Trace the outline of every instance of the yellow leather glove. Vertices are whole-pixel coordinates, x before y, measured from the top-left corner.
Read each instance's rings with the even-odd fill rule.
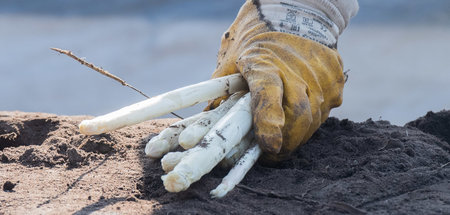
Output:
[[[252,98],[253,125],[256,141],[264,152],[263,160],[271,162],[279,161],[288,157],[296,148],[305,143],[327,118],[331,109],[341,105],[345,80],[342,63],[337,51],[319,43],[292,34],[275,32],[270,27],[262,18],[254,1],[248,0],[241,9],[235,21],[223,36],[218,57],[218,64],[212,78],[224,76],[236,73],[241,73],[248,83]],[[223,98],[210,102],[209,109],[217,106]]]

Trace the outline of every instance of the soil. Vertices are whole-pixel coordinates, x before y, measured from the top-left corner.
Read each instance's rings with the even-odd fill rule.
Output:
[[[0,112],[0,185],[4,186],[0,193],[0,214],[88,214],[92,213],[145,214],[367,214],[450,214],[450,157],[449,132],[450,112],[445,111],[437,113],[431,113],[402,127],[392,125],[387,121],[374,121],[370,119],[361,123],[330,118],[326,121],[310,140],[287,160],[272,168],[256,164],[237,187],[222,199],[211,199],[208,192],[216,187],[228,171],[217,168],[194,184],[186,192],[170,193],[165,190],[160,178],[163,174],[159,160],[152,160],[144,156],[144,147],[148,140],[176,120],[172,119],[153,120],[103,135],[87,136],[79,134],[77,124],[89,116],[60,116],[42,113]]]

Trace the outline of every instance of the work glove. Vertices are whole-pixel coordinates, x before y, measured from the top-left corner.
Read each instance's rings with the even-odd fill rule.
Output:
[[[337,37],[346,26],[350,17],[356,14],[358,7],[356,0],[346,0],[341,4],[336,6],[336,1],[325,1],[291,0],[286,3],[269,0],[247,0],[240,10],[235,20],[229,29],[224,33],[218,55],[217,68],[211,77],[216,78],[240,72],[247,82],[250,90],[255,140],[264,152],[262,158],[265,163],[272,163],[286,159],[296,148],[305,143],[328,117],[331,109],[340,106],[342,102],[345,79],[342,61],[336,49]],[[207,109],[213,109],[225,98],[219,98],[209,103]],[[330,10],[330,5],[335,6]]]

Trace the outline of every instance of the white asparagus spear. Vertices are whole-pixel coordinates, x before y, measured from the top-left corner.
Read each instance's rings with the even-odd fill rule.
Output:
[[[105,115],[94,118],[94,119],[82,121],[79,126],[81,133],[90,135],[103,133],[142,122],[174,111],[194,105],[198,103],[214,99],[223,96],[231,94],[239,91],[246,90],[247,84],[240,74],[231,75],[206,81],[196,84],[174,90],[149,99],[123,108]]]
[[[210,192],[213,198],[221,198],[234,188],[240,182],[255,163],[258,159],[261,154],[261,150],[258,145],[254,145],[253,147],[249,149],[230,171],[222,180],[221,184],[215,189]]]
[[[220,163],[221,167],[226,168],[230,168],[236,164],[239,158],[243,157],[242,156],[247,150],[250,146],[251,141],[253,140],[253,136],[254,136],[252,132],[250,132],[241,140],[242,141],[230,150],[230,151]],[[182,159],[184,157],[189,153],[192,151],[188,150],[187,151],[179,152],[170,152],[165,155],[164,156],[161,160],[161,165],[163,170],[167,173],[173,170],[174,168]]]
[[[189,149],[195,146],[211,129],[233,106],[238,100],[240,98],[244,95],[244,92],[239,92],[234,94],[228,99],[215,109],[211,111],[210,110],[211,114],[198,120],[190,125],[185,129],[181,133],[178,140],[180,145],[185,149]]]
[[[175,149],[178,145],[178,139],[179,135],[186,127],[200,119],[203,118],[209,114],[208,112],[202,112],[200,113],[185,119],[177,122],[171,125],[167,128],[163,130],[160,134],[152,138],[146,145],[145,149],[145,153],[148,157],[153,158],[159,158],[163,155],[170,151]]]
[[[199,141],[222,116],[231,109],[232,106],[236,103],[238,99],[244,95],[244,92],[237,92],[224,102],[217,108],[213,110],[200,113],[186,119],[177,122],[162,131],[159,135],[152,138],[147,144],[145,150],[146,155],[152,158],[160,158],[169,151],[173,151],[179,144],[179,138],[181,138],[181,134],[185,129],[189,129],[193,124],[197,125],[193,127],[200,127],[200,131],[190,129],[196,135],[185,135],[184,140],[193,146],[189,148],[191,148],[196,145]],[[205,127],[209,129],[205,131],[201,130]],[[189,138],[198,138],[198,140],[194,139],[186,139]]]
[[[242,140],[240,143],[230,150],[230,151],[219,164],[222,168],[228,169],[234,166],[237,162],[246,152],[250,147],[254,137],[254,135],[253,131],[250,131]]]
[[[165,155],[164,156],[161,160],[161,165],[163,170],[167,173],[173,170],[176,165],[180,162],[182,158],[186,156],[189,152],[190,151],[184,151],[182,152],[170,152]]]
[[[161,165],[163,170],[167,173],[171,172],[186,156],[196,151],[198,151],[202,149],[200,148],[193,148],[188,150],[180,152],[181,151],[175,152],[170,152],[165,155],[164,156],[161,160]]]
[[[199,180],[204,175],[211,171],[225,156],[233,147],[241,141],[243,137],[247,134],[251,127],[252,121],[250,102],[250,93],[247,93],[230,110],[207,134],[199,145],[189,150],[190,151],[171,172],[161,177],[164,183],[165,188],[170,192],[179,192],[185,190],[194,182]]]

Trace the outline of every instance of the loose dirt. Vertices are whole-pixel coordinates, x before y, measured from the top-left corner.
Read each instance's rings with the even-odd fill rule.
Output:
[[[450,214],[450,155],[449,134],[450,112],[444,111],[437,113],[430,113],[402,127],[392,125],[388,122],[368,120],[361,123],[331,118],[326,121],[311,139],[287,160],[274,167],[255,165],[239,186],[222,199],[211,199],[208,192],[216,187],[228,171],[217,168],[193,185],[186,191],[179,193],[168,193],[164,188],[160,177],[163,173],[159,160],[152,160],[144,156],[144,147],[148,140],[176,120],[172,119],[153,120],[103,135],[87,136],[79,134],[77,124],[89,116],[60,116],[42,113],[0,112],[0,185],[4,186],[0,193],[0,214],[86,214],[95,213],[144,214],[358,214]]]

